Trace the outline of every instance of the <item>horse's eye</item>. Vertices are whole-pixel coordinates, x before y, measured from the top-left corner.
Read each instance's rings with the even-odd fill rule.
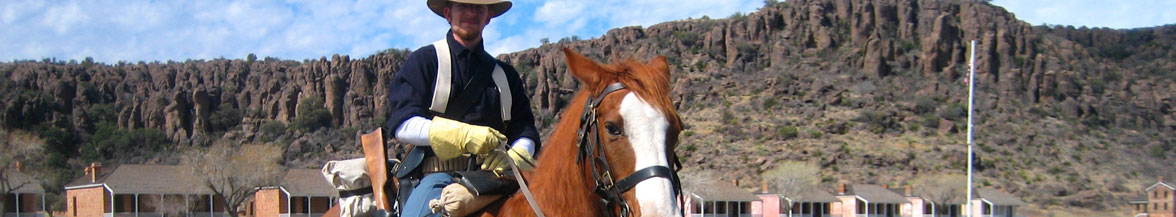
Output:
[[[609,134],[616,136],[620,136],[622,133],[621,129],[616,124],[612,123],[607,123],[606,125],[606,129]]]

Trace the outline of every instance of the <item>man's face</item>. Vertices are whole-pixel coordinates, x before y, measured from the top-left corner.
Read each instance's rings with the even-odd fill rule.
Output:
[[[490,19],[489,9],[487,5],[471,4],[452,2],[451,1],[444,11],[446,18],[451,25],[452,30],[463,40],[468,41],[475,41],[481,38],[482,31],[488,23]]]

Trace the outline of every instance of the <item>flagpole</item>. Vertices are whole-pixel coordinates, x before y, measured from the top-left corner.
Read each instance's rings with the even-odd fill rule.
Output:
[[[973,122],[972,124],[973,116],[973,105],[974,85],[975,76],[974,78],[975,66],[975,52],[976,40],[971,40],[971,56],[969,65],[968,86],[969,91],[968,102],[967,138],[968,148],[967,189],[966,208],[968,212],[967,216],[969,217],[973,216],[974,212],[972,205],[972,196],[973,190],[972,186],[973,180]]]

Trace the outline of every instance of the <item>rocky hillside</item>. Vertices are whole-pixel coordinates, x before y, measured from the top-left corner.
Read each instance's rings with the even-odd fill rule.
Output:
[[[761,173],[784,161],[813,162],[820,166],[821,187],[828,188],[840,181],[856,183],[917,184],[919,179],[962,174],[966,167],[967,43],[977,40],[975,138],[977,157],[977,185],[1001,188],[1034,204],[1025,210],[1032,215],[1080,215],[1124,213],[1126,201],[1159,176],[1176,177],[1170,165],[1160,163],[1174,158],[1176,128],[1176,81],[1175,26],[1121,30],[1029,25],[998,7],[979,1],[903,1],[795,0],[765,6],[757,12],[719,19],[703,18],[669,22],[644,28],[624,27],[590,40],[568,40],[498,57],[515,65],[523,74],[542,128],[546,130],[577,85],[567,74],[559,48],[570,47],[603,61],[666,55],[673,66],[675,100],[687,126],[678,150],[688,173],[726,171],[720,179],[739,182],[747,188],[759,187]],[[176,151],[222,139],[244,142],[274,142],[286,146],[287,165],[312,168],[325,160],[359,156],[353,136],[383,123],[385,87],[408,51],[390,50],[358,60],[343,56],[298,62],[256,58],[109,64],[51,60],[0,63],[3,101],[0,116],[5,127],[37,131],[52,140],[51,159],[63,180],[89,161],[170,163]]]
[[[1001,8],[981,2],[961,1],[790,1],[764,7],[757,12],[720,19],[695,19],[658,24],[644,29],[636,27],[616,29],[597,39],[545,46],[503,56],[525,70],[537,105],[545,118],[557,113],[575,86],[565,72],[558,49],[567,45],[598,59],[645,58],[665,54],[675,66],[675,99],[688,126],[678,152],[687,158],[688,171],[724,171],[723,180],[739,180],[744,187],[759,188],[760,174],[783,161],[815,162],[821,166],[821,187],[830,188],[837,182],[889,184],[917,184],[919,179],[963,174],[966,168],[967,70],[970,40],[977,40],[975,139],[978,185],[1000,188],[1022,197],[1034,205],[1028,209],[1030,214],[1071,216],[1122,213],[1127,201],[1161,175],[1172,177],[1171,166],[1159,162],[1172,157],[1176,139],[1166,137],[1176,132],[1173,104],[1176,98],[1175,26],[1123,30],[1076,28],[1067,26],[1031,26]],[[1058,213],[1056,206],[1085,210]]]

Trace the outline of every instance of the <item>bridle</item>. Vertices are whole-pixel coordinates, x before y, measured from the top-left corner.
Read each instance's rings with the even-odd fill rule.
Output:
[[[672,162],[671,167],[657,165],[641,169],[618,181],[614,180],[604,147],[600,143],[599,129],[596,109],[605,96],[611,93],[626,88],[622,83],[613,83],[608,86],[599,94],[594,97],[589,97],[581,117],[581,125],[577,134],[578,138],[577,145],[579,149],[577,163],[584,163],[584,159],[591,158],[589,165],[595,184],[593,191],[600,196],[603,208],[610,211],[615,207],[619,209],[619,217],[627,217],[631,215],[631,209],[621,195],[632,188],[637,184],[647,179],[658,177],[669,179],[672,184],[674,196],[681,195],[681,184],[676,172],[682,168],[680,161],[667,145],[668,162]],[[535,214],[540,217],[545,216],[538,206],[525,181],[522,177],[514,163],[509,163],[522,192]],[[612,212],[605,212],[608,216],[612,216]]]
[[[621,195],[630,190],[637,184],[647,179],[659,177],[669,179],[673,186],[673,192],[675,196],[681,195],[681,188],[680,181],[676,173],[681,167],[680,162],[672,150],[666,150],[672,168],[660,165],[650,166],[639,170],[619,180],[614,180],[604,148],[601,144],[599,132],[598,114],[596,110],[603,99],[611,93],[626,88],[622,83],[612,83],[594,97],[589,97],[580,119],[581,125],[577,134],[578,138],[577,145],[579,152],[576,163],[584,163],[584,159],[592,159],[588,164],[595,182],[594,192],[601,196],[602,207],[611,212],[606,212],[609,216],[613,216],[611,210],[619,209],[619,217],[629,217],[632,210]]]

